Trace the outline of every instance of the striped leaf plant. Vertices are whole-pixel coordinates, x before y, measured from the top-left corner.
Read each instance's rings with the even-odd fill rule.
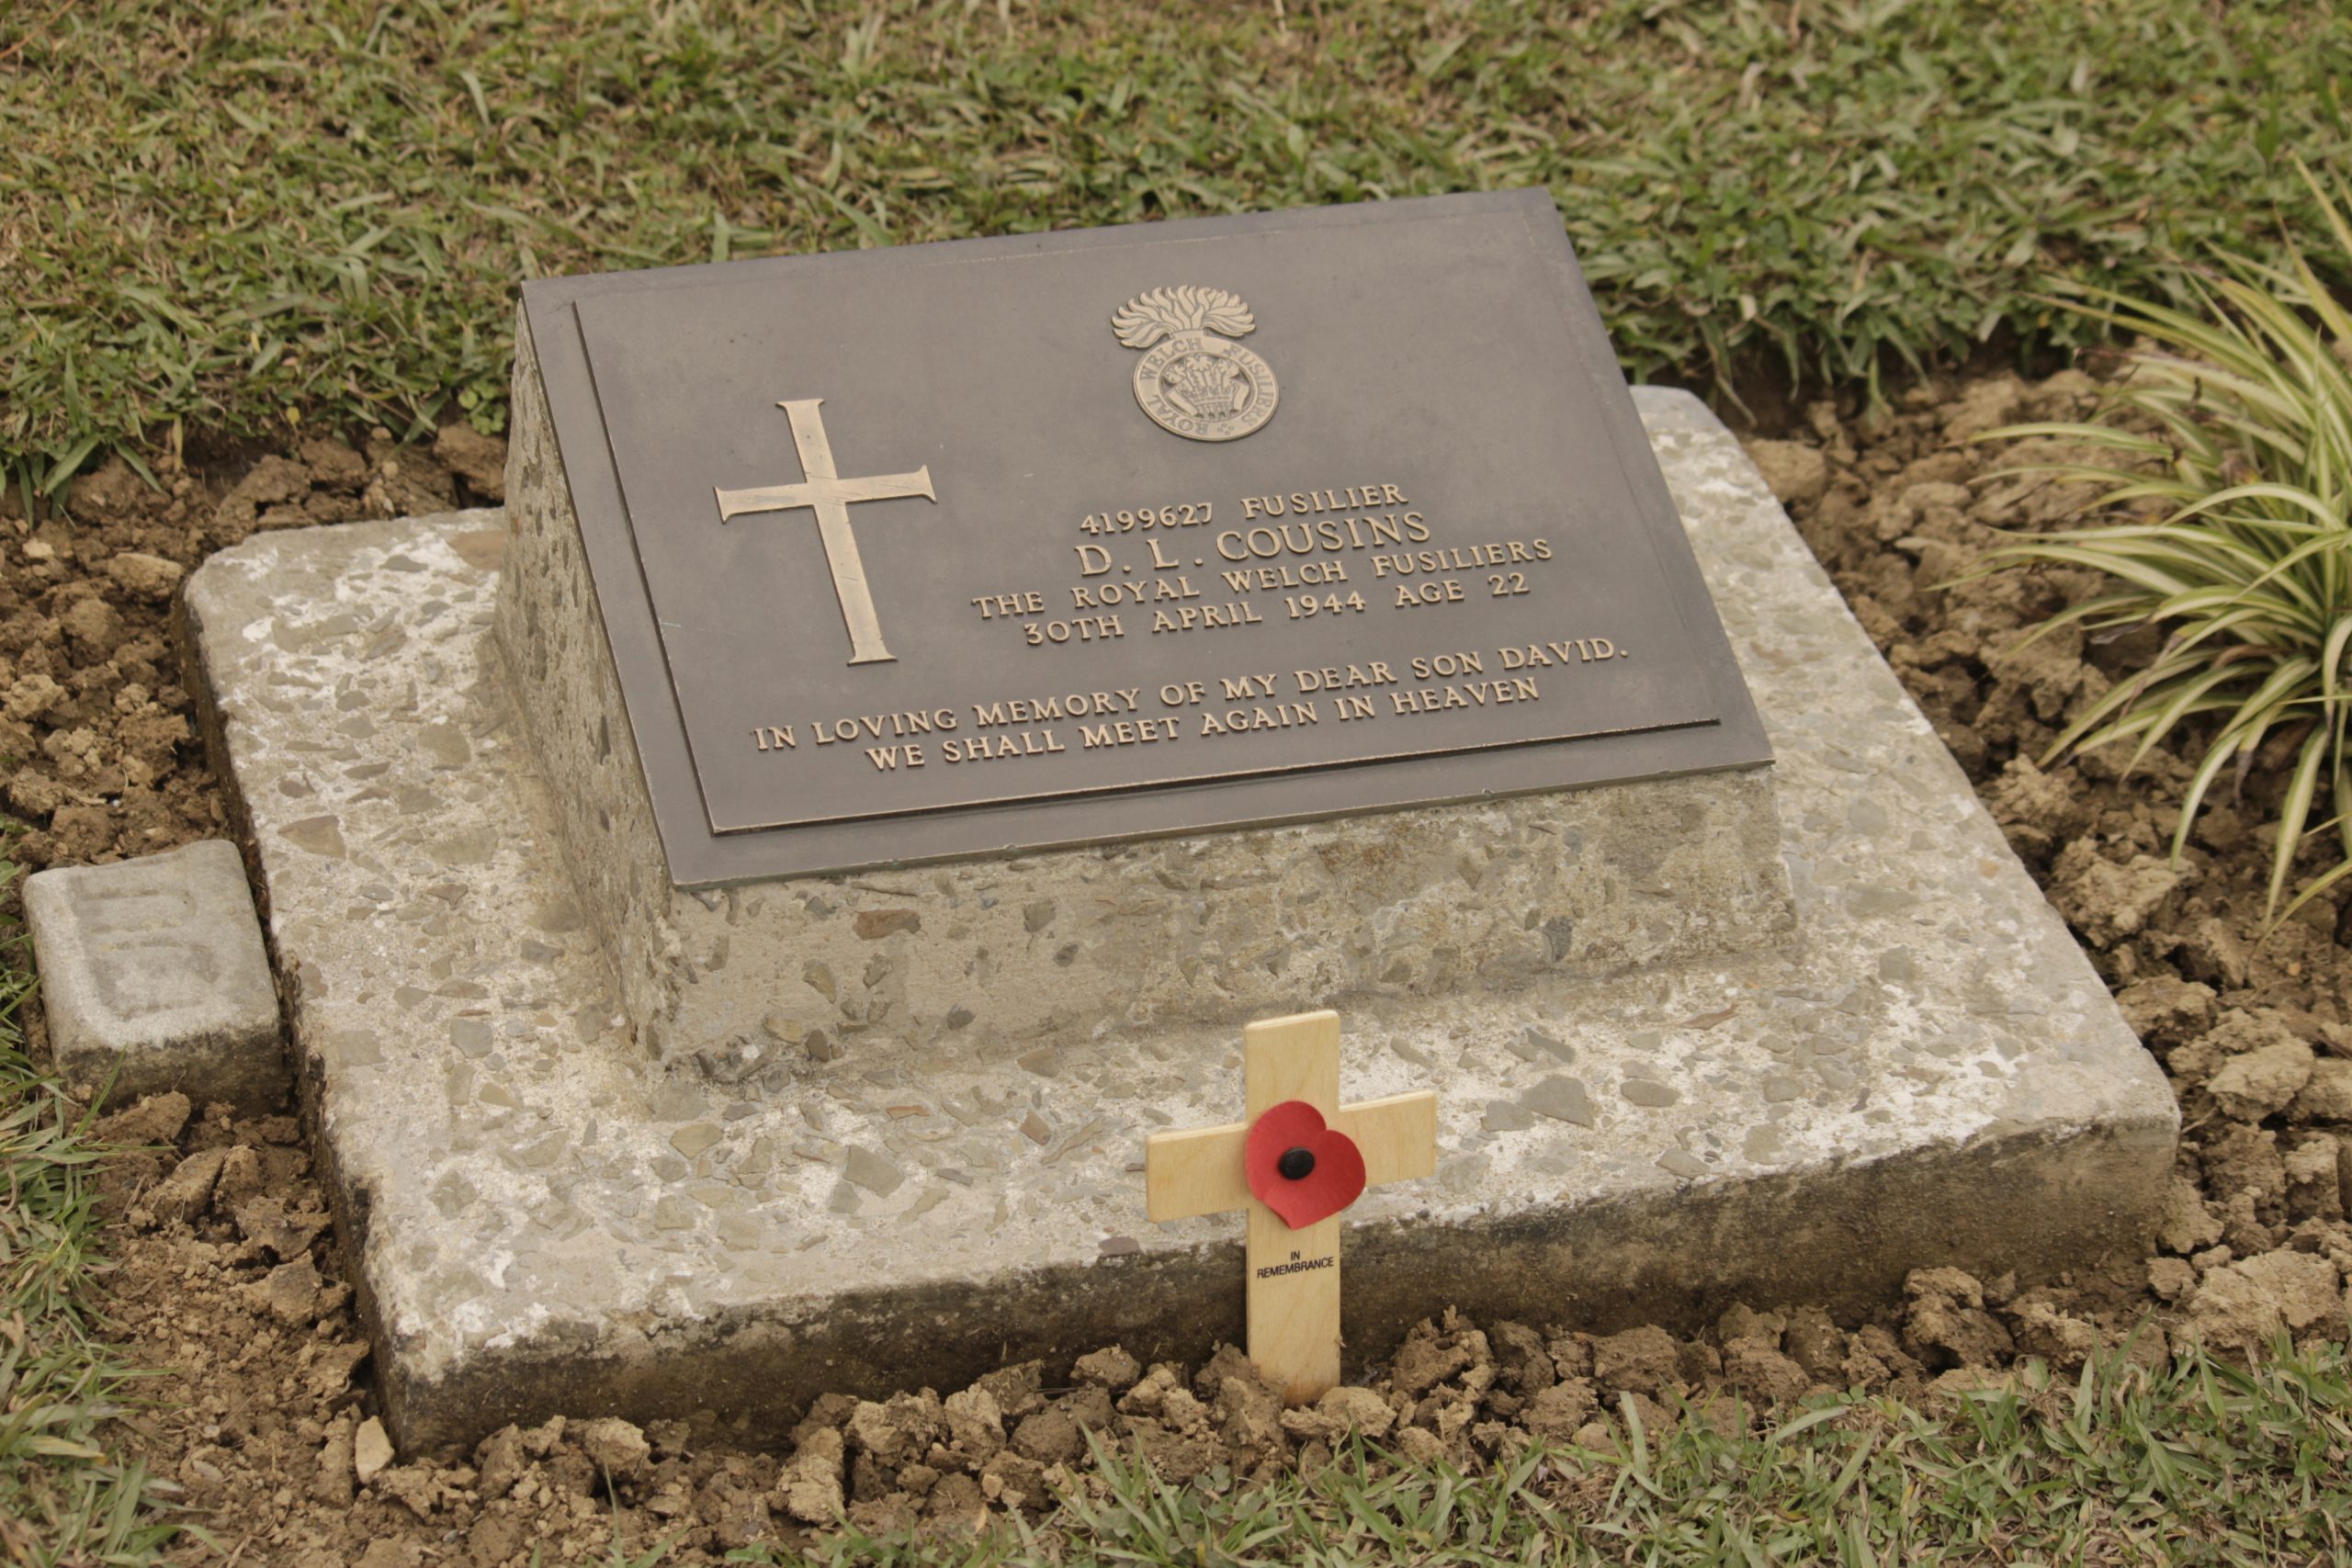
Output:
[[[2352,628],[2352,316],[2291,240],[2278,263],[2222,254],[2208,276],[2188,284],[2196,308],[2186,310],[2089,288],[2061,302],[2138,342],[2095,422],[2007,425],[1982,439],[2055,438],[2112,455],[2113,462],[2044,463],[2009,470],[2100,488],[2087,525],[2052,533],[2013,533],[1985,558],[1988,572],[2040,562],[2101,572],[2111,587],[2049,619],[2032,637],[2075,623],[2095,637],[2153,626],[2166,633],[2148,666],[2114,685],[2057,736],[2042,761],[2092,747],[2132,742],[2132,766],[2187,723],[2204,750],[2183,796],[2171,852],[2177,864],[2199,811],[2225,772],[2238,791],[2257,765],[2288,766],[2264,908],[2281,919],[2352,872],[2352,773],[2345,758],[2352,697],[2345,669]],[[2340,276],[2352,276],[2352,200],[2339,179],[2332,193],[2304,169],[2333,237]],[[2339,849],[2334,863],[2279,909],[2300,848],[2313,835],[2329,835]]]

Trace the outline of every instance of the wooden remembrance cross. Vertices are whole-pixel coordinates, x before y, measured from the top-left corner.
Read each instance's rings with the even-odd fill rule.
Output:
[[[1325,1010],[1250,1023],[1245,1030],[1245,1122],[1149,1136],[1147,1145],[1146,1180],[1148,1216],[1160,1223],[1247,1208],[1247,1353],[1292,1404],[1306,1404],[1338,1384],[1340,1371],[1340,1213],[1367,1186],[1430,1176],[1436,1167],[1436,1096],[1426,1090],[1344,1106],[1340,1103],[1340,1019]]]

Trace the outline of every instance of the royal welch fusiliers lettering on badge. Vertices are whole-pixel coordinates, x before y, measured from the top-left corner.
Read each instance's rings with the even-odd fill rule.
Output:
[[[1264,359],[1236,341],[1256,330],[1254,315],[1246,303],[1227,290],[1185,286],[1153,289],[1128,301],[1113,317],[1114,331],[1126,347],[1146,351],[1132,380],[1136,400],[1145,413],[1164,429],[1189,439],[1216,443],[1239,439],[1263,427],[1274,413],[1279,393],[1273,371]]]

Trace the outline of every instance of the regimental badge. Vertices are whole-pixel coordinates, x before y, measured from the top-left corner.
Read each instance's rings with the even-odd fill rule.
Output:
[[[1124,345],[1145,352],[1134,376],[1134,392],[1143,412],[1164,429],[1189,439],[1212,442],[1234,441],[1254,433],[1272,418],[1278,400],[1275,376],[1262,357],[1234,341],[1256,330],[1253,313],[1238,297],[1226,290],[1185,286],[1152,290],[1129,301],[1113,316],[1114,329]]]

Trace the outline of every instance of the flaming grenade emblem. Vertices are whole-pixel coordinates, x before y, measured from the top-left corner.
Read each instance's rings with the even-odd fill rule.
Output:
[[[1274,374],[1263,359],[1235,341],[1256,330],[1253,313],[1239,298],[1225,290],[1185,286],[1151,290],[1127,302],[1113,318],[1114,330],[1124,345],[1145,352],[1134,377],[1135,396],[1146,414],[1164,429],[1189,439],[1219,443],[1241,438],[1262,427],[1273,415],[1278,393]]]

